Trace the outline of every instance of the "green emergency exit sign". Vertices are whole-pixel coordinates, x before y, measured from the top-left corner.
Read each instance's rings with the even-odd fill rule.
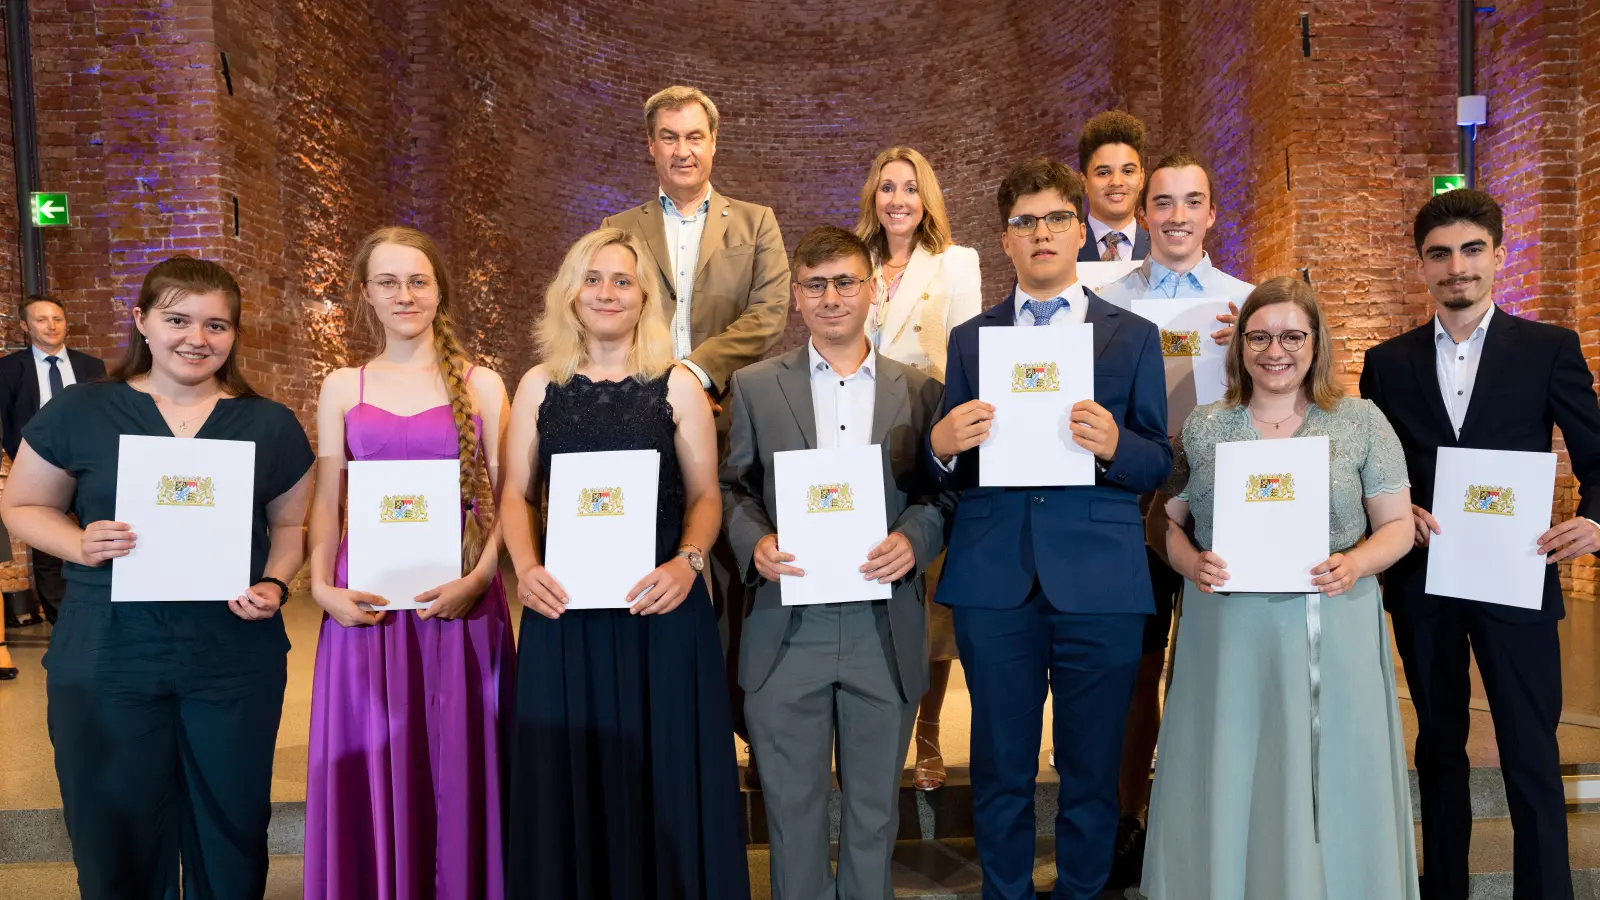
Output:
[[[1461,174],[1432,175],[1433,188],[1432,192],[1434,196],[1450,191],[1467,187],[1465,175]]]
[[[67,193],[52,193],[36,192],[31,194],[31,221],[35,227],[63,227],[69,225],[68,197]]]

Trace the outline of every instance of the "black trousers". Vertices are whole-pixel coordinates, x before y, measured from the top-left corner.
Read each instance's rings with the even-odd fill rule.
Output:
[[[30,556],[34,587],[34,593],[47,621],[52,625],[57,622],[60,608],[65,592],[65,583],[62,571],[62,560],[39,550],[30,548]]]
[[[1481,604],[1445,599],[1428,616],[1392,615],[1393,627],[1420,726],[1414,753],[1420,786],[1423,835],[1423,900],[1466,900],[1468,893],[1468,860],[1472,822],[1467,743],[1469,728],[1469,657],[1477,659],[1493,719],[1514,834],[1514,897],[1518,900],[1570,900],[1573,896],[1565,804],[1556,734],[1562,703],[1560,648],[1556,621],[1511,624],[1489,615]]]
[[[259,900],[265,893],[268,862],[267,836],[273,756],[286,685],[286,647],[281,620],[229,623],[216,617],[228,611],[189,603],[87,603],[69,600],[46,655],[48,723],[81,895],[86,900],[179,900],[204,900]],[[239,639],[250,628],[260,633]]]

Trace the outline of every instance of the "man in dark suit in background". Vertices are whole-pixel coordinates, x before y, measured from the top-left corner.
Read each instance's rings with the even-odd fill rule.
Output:
[[[24,300],[22,312],[28,347],[0,359],[0,435],[5,453],[14,460],[20,446],[22,430],[43,405],[71,385],[103,378],[107,371],[99,358],[65,347],[68,329],[64,307],[56,300],[43,296],[31,296]],[[33,549],[31,563],[35,593],[48,621],[55,623],[65,587],[58,558]]]
[[[1149,233],[1135,217],[1145,178],[1142,162],[1145,128],[1140,120],[1125,111],[1113,110],[1096,115],[1085,124],[1079,138],[1079,167],[1085,182],[1088,211],[1086,239],[1078,252],[1078,262],[1143,260],[1150,252]]]
[[[1084,182],[1068,165],[1041,158],[1024,162],[1004,178],[997,195],[1004,249],[1016,269],[1014,296],[957,327],[950,337],[944,415],[930,432],[931,466],[950,489],[961,490],[937,601],[954,608],[955,634],[972,701],[971,771],[977,844],[986,899],[1032,900],[1035,838],[1034,797],[1046,691],[1054,696],[1054,737],[1060,781],[1056,826],[1057,900],[1089,900],[1099,895],[1110,870],[1118,819],[1118,777],[1124,727],[1139,664],[1145,619],[1155,611],[1138,500],[1169,477],[1174,453],[1168,439],[1165,374],[1157,327],[1110,304],[1078,284],[1076,259],[1085,234]],[[1076,323],[1093,325],[1094,399],[1077,402],[1070,411],[1072,440],[1095,455],[1098,475],[1091,486],[1016,488],[979,486],[978,447],[989,434],[995,407],[978,396],[979,329],[993,327],[1057,327]]]
[[[1412,491],[1416,547],[1387,573],[1384,594],[1418,720],[1415,756],[1421,795],[1425,900],[1466,900],[1472,817],[1469,784],[1469,655],[1477,660],[1493,718],[1514,833],[1514,893],[1519,899],[1568,900],[1573,897],[1565,804],[1556,732],[1563,703],[1558,621],[1565,611],[1555,563],[1600,550],[1600,409],[1576,332],[1495,311],[1492,295],[1495,275],[1505,260],[1501,210],[1489,194],[1462,189],[1435,196],[1418,212],[1413,229],[1420,274],[1438,306],[1432,321],[1369,350],[1359,385],[1392,422],[1405,450]],[[1549,557],[1541,610],[1435,596],[1426,592],[1428,544],[1440,528],[1433,515],[1436,453],[1441,446],[1548,453],[1552,446],[1552,425],[1561,427],[1580,494],[1577,516],[1540,535],[1538,548]]]

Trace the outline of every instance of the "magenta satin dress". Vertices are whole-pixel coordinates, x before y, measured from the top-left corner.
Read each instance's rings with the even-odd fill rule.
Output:
[[[420,620],[414,611],[390,612],[378,626],[347,628],[324,614],[316,656],[309,751],[303,893],[308,900],[495,900],[504,896],[503,815],[505,764],[501,754],[501,715],[512,710],[515,654],[504,588],[499,575],[469,617],[459,620]],[[347,457],[354,460],[453,459],[459,454],[452,409],[445,405],[404,417],[364,403],[364,371],[362,401],[345,415]],[[341,543],[336,568],[336,585],[347,585],[346,547]]]

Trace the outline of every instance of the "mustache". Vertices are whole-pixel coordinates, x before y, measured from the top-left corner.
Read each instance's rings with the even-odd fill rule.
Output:
[[[1441,286],[1454,286],[1464,284],[1469,284],[1481,280],[1475,276],[1470,277],[1456,277],[1444,279],[1438,282]]]

